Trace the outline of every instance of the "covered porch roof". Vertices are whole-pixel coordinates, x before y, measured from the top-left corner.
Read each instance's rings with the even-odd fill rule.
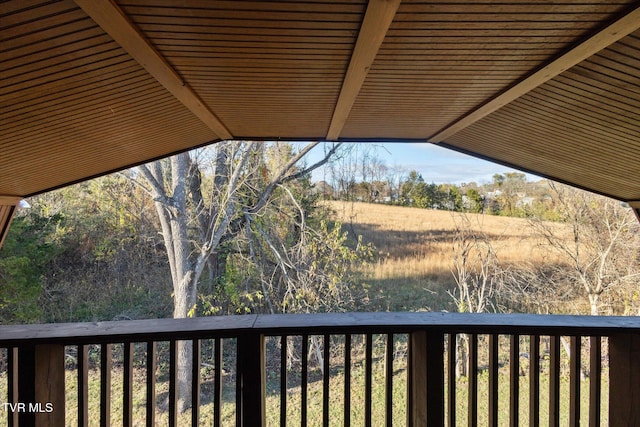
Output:
[[[0,3],[0,244],[19,199],[205,144],[228,139],[360,141],[379,140],[430,142],[619,199],[640,210],[640,29],[640,6],[636,0],[565,0],[556,2],[492,1],[423,2],[410,0],[331,1],[85,0],[17,0]]]

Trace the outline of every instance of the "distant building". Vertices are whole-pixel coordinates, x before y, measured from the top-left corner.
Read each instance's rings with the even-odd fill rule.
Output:
[[[334,198],[334,189],[328,182],[324,181],[320,181],[314,184],[314,189],[316,193],[316,194],[320,194],[325,198]]]

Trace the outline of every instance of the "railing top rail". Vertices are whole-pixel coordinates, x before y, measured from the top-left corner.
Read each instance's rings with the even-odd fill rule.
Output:
[[[385,333],[403,333],[419,330],[428,330],[446,332],[487,333],[531,335],[608,335],[616,333],[640,333],[640,317],[582,316],[560,315],[445,313],[443,312],[379,313],[352,313],[293,314],[279,315],[250,315],[205,317],[185,319],[153,319],[143,320],[0,326],[0,346],[61,342],[68,344],[83,344],[109,342],[136,342],[215,337],[229,337],[252,333],[268,335],[296,334]]]

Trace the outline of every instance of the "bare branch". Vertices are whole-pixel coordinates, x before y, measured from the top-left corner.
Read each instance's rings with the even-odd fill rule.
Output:
[[[325,156],[322,160],[308,168],[289,176],[285,176],[289,170],[305,156],[309,152],[321,142],[314,142],[307,145],[288,161],[280,170],[267,186],[258,201],[253,207],[244,210],[245,213],[251,214],[255,214],[265,206],[274,190],[278,185],[304,175],[325,164],[336,151],[341,144],[341,143],[336,144]]]

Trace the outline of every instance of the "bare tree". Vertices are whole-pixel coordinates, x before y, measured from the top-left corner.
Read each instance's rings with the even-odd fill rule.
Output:
[[[386,167],[382,161],[377,156],[377,150],[382,147],[374,144],[363,144],[353,143],[345,146],[342,155],[338,157],[331,164],[329,169],[331,184],[337,192],[337,197],[344,200],[357,200],[369,202],[374,198],[371,186],[373,180],[383,180]]]
[[[553,281],[560,282],[559,274],[563,274],[566,281],[579,287],[588,300],[591,315],[598,315],[601,311],[601,296],[613,288],[622,286],[636,279],[640,274],[638,266],[639,232],[638,222],[631,210],[620,202],[562,185],[551,183],[551,189],[560,221],[567,226],[564,233],[559,233],[556,224],[538,219],[531,219],[530,224],[544,239],[549,246],[564,258],[567,268],[555,272]]]
[[[387,192],[385,196],[388,197],[388,202],[394,203],[398,201],[400,194],[400,188],[403,176],[407,174],[407,170],[404,166],[394,165],[386,169],[387,173],[384,179],[386,186]]]
[[[231,141],[215,144],[197,157],[192,153],[185,153],[138,167],[145,182],[138,181],[153,198],[160,223],[173,283],[174,319],[195,316],[198,284],[203,273],[224,240],[241,232],[243,220],[258,214],[268,204],[275,189],[284,182],[294,180],[325,164],[336,151],[341,144],[334,144],[320,161],[306,168],[295,167],[319,142],[310,143],[292,155],[290,159],[276,170],[268,170],[262,160],[264,144],[255,142]],[[192,348],[189,342],[179,342],[178,347],[178,387],[180,412],[187,409],[191,400],[190,396]],[[212,177],[208,180],[201,174],[204,167],[208,167],[207,174]]]
[[[453,274],[457,286],[453,292],[449,291],[449,294],[456,304],[458,312],[481,313],[493,309],[492,302],[498,285],[497,264],[497,258],[496,253],[491,244],[488,236],[482,232],[480,223],[474,226],[471,218],[465,214],[460,214],[456,223],[455,233],[453,242],[454,264]]]
[[[455,303],[457,312],[480,313],[495,309],[493,301],[499,282],[499,272],[497,255],[493,248],[487,235],[482,232],[481,223],[473,224],[471,216],[464,214],[457,215],[453,245],[453,274],[457,287],[448,293]],[[468,375],[468,335],[458,334],[456,342],[456,376]]]

